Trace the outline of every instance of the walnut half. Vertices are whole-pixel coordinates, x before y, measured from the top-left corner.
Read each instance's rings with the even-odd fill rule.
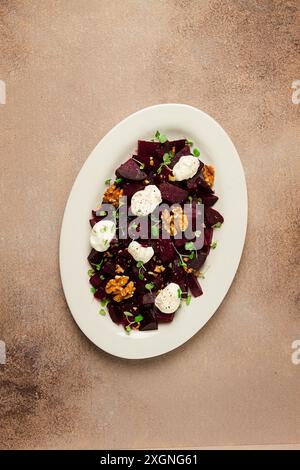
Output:
[[[213,166],[211,165],[204,165],[202,172],[204,179],[209,186],[213,188],[215,175],[215,170]]]
[[[103,196],[103,202],[110,203],[114,205],[114,206],[118,206],[119,202],[119,199],[122,197],[123,193],[123,189],[117,188],[116,185],[111,185],[111,186],[107,188]]]
[[[135,288],[133,281],[129,281],[129,276],[122,276],[116,275],[115,277],[107,282],[105,289],[106,293],[114,295],[113,298],[116,302],[120,302],[133,296]]]
[[[163,209],[161,217],[164,229],[172,236],[175,236],[179,230],[183,232],[187,229],[188,225],[188,218],[186,214],[185,214],[180,206],[174,208],[170,213],[167,209]]]

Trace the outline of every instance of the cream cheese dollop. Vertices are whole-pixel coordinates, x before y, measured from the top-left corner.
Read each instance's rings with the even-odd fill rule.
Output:
[[[116,228],[115,223],[110,220],[101,220],[96,223],[93,227],[91,231],[90,238],[90,244],[96,251],[100,252],[104,252],[109,248],[111,240],[115,237]]]
[[[128,249],[128,251],[135,261],[139,262],[139,261],[145,264],[151,259],[154,254],[154,249],[150,246],[146,247],[142,246],[139,242],[133,241],[129,244]]]
[[[165,288],[160,291],[155,300],[155,305],[162,313],[169,314],[173,313],[179,308],[181,301],[179,293],[181,292],[180,287],[177,283],[169,283]]]
[[[194,156],[190,155],[185,155],[180,158],[178,162],[174,165],[173,170],[173,174],[175,178],[176,181],[180,181],[192,178],[197,172],[200,164],[200,162],[198,158]]]
[[[138,191],[132,196],[131,203],[131,210],[133,215],[140,216],[146,216],[152,213],[157,206],[162,202],[161,191],[154,185],[148,185],[142,190]]]

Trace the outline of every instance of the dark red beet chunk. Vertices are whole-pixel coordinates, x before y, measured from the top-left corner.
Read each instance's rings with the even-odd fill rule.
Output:
[[[100,275],[98,272],[96,273],[92,276],[91,276],[89,281],[92,286],[97,289],[101,286],[102,280],[100,279]]]
[[[101,271],[110,275],[113,276],[115,275],[115,264],[112,262],[108,261],[102,266]]]
[[[139,164],[134,161],[133,159],[129,159],[129,160],[120,166],[116,171],[117,178],[118,177],[119,177],[127,179],[134,181],[140,181],[146,178],[146,173],[140,169]]]
[[[126,195],[130,203],[130,201],[132,197],[135,193],[136,192],[145,188],[145,186],[143,183],[135,182],[125,182],[123,186],[123,193],[125,197]]]
[[[90,222],[91,227],[92,227],[98,222],[102,219],[104,218],[100,216],[99,217],[95,217],[91,219],[90,219],[89,223]]]
[[[193,296],[196,297],[201,296],[203,293],[202,289],[200,285],[196,276],[192,274],[188,274],[187,277],[187,284]]]
[[[106,298],[106,293],[104,288],[103,287],[99,287],[101,288],[98,288],[96,292],[94,293],[94,297],[98,300],[102,300]]]
[[[167,240],[161,239],[159,240],[158,241],[158,248],[160,256],[162,262],[167,264],[168,263],[172,261],[175,257],[175,251],[171,240],[165,239]]]
[[[209,206],[210,207],[214,205],[218,200],[219,199],[216,195],[212,194],[212,195],[203,196],[202,198],[202,202],[205,206]]]
[[[209,253],[209,249],[202,249],[198,251],[197,252],[197,256],[196,256],[191,260],[189,260],[187,264],[188,266],[188,268],[192,268],[195,270],[199,270],[203,265],[204,264]]]
[[[89,264],[93,267],[101,262],[103,257],[103,253],[97,251],[93,249],[92,249],[87,259],[88,259]]]
[[[141,298],[141,304],[145,305],[146,304],[153,304],[155,300],[156,296],[154,293],[150,293],[150,292],[146,294],[144,294]]]
[[[161,192],[162,198],[163,200],[173,204],[174,203],[180,203],[184,201],[185,201],[188,196],[188,191],[185,190],[173,184],[171,184],[167,182],[163,182],[160,186],[159,188]]]
[[[143,141],[139,140],[138,143],[138,157],[162,156],[164,152],[164,148],[163,145],[158,142]]]
[[[173,321],[175,313],[167,314],[160,312],[157,308],[156,312],[156,316],[158,323],[169,323]]]
[[[172,141],[166,143],[167,145],[168,151],[172,151],[173,149],[174,146],[175,148],[175,154],[176,154],[181,151],[185,148],[185,151],[191,150],[186,145],[186,140],[184,139],[181,139]],[[186,155],[188,153],[182,153],[182,155]]]
[[[155,330],[158,328],[157,323],[157,321],[153,305],[149,304],[145,305],[139,309],[139,311],[142,315],[144,318],[141,322],[140,328],[138,328],[142,331]]]
[[[218,223],[222,223],[224,222],[224,218],[223,217],[219,212],[212,208],[210,207],[206,207],[205,205],[205,223],[207,227],[211,227],[214,225]]]

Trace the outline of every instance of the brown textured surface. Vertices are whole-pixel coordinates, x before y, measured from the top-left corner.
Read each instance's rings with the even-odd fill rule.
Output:
[[[0,0],[1,79],[7,82],[7,104],[0,107],[1,282],[0,336],[7,344],[7,364],[0,367],[0,448],[167,447],[300,442],[300,367],[291,363],[291,344],[300,334],[297,230],[299,226],[299,131],[298,122],[300,107],[291,102],[291,82],[299,77],[299,13],[297,1],[212,0],[202,1],[117,0],[110,1],[51,0],[34,1]],[[231,136],[240,154],[245,170],[249,193],[249,228],[243,257],[235,282],[218,312],[201,332],[184,346],[166,356],[142,362],[129,362],[111,357],[94,347],[81,333],[74,323],[64,300],[58,270],[58,240],[65,202],[74,179],[84,161],[99,139],[119,120],[139,108],[161,102],[183,102],[199,107],[216,118]]]

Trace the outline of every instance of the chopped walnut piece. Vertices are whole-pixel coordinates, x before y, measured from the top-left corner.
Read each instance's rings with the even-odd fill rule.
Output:
[[[103,202],[110,203],[114,205],[114,206],[118,206],[119,202],[119,199],[122,197],[123,193],[123,189],[115,187],[117,186],[115,185],[114,184],[109,187],[106,190],[103,196]]]
[[[209,186],[213,188],[215,175],[215,170],[213,166],[211,165],[204,165],[202,172],[204,179]]]
[[[163,224],[164,229],[172,236],[175,236],[178,232],[178,230],[182,231],[182,232],[186,230],[188,226],[188,218],[186,214],[185,214],[180,206],[173,208],[172,213],[171,213],[166,209],[163,210],[161,217]]]
[[[184,266],[184,270],[188,273],[193,273],[194,272],[193,268],[189,268],[186,266]]]
[[[164,271],[165,271],[165,267],[161,265],[156,265],[154,269],[155,274],[156,273],[160,273]]]
[[[115,295],[113,297],[113,298],[116,302],[120,302],[133,296],[135,289],[135,287],[133,281],[129,281],[129,277],[127,276],[122,276],[116,275],[113,279],[109,280],[105,288],[106,293]]]
[[[124,273],[124,269],[118,264],[117,263],[115,271],[117,274]]]

